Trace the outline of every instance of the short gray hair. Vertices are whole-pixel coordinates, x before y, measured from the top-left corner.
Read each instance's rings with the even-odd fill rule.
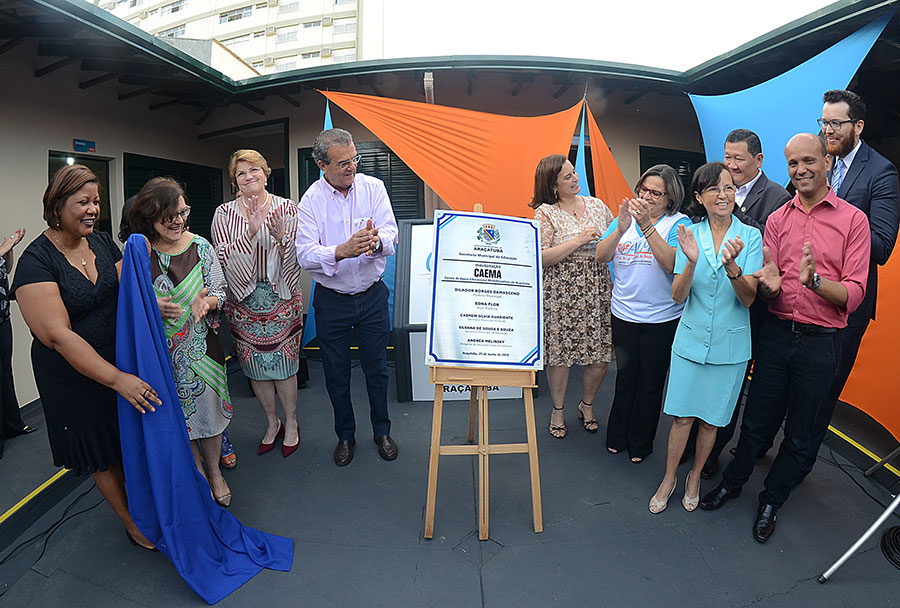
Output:
[[[334,146],[348,146],[353,144],[353,140],[352,136],[348,131],[338,128],[334,128],[323,131],[318,135],[314,144],[312,154],[315,161],[322,161],[325,165],[330,164],[329,149]]]

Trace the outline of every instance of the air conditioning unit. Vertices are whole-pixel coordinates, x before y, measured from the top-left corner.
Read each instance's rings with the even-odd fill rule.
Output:
[[[265,57],[264,60],[264,65],[267,66],[271,66],[275,65],[275,58],[273,57]]]
[[[325,16],[323,17],[322,18],[322,26],[332,26],[334,21],[333,17],[329,16]]]
[[[139,13],[139,18],[142,19],[146,19],[148,16],[148,11],[146,10],[144,10]]]
[[[273,7],[277,6],[278,4],[278,0],[268,0],[268,6]]]
[[[271,36],[276,34],[277,30],[276,26],[266,26],[265,32],[267,36]]]
[[[329,47],[324,47],[321,49],[320,56],[323,57],[329,57],[333,55],[333,49]]]

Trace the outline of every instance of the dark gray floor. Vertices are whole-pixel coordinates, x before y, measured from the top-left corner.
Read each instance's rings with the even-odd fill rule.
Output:
[[[244,524],[295,538],[295,561],[290,573],[263,572],[220,603],[224,606],[501,606],[599,605],[696,606],[887,606],[900,604],[900,574],[882,557],[875,537],[824,586],[815,580],[883,510],[840,469],[822,461],[779,514],[777,531],[767,545],[756,544],[750,533],[758,491],[769,459],[763,461],[741,497],[717,512],[685,512],[679,505],[687,467],[682,467],[678,490],[664,514],[650,515],[646,505],[662,476],[668,419],[662,419],[655,453],[640,466],[605,451],[603,431],[589,436],[575,420],[581,373],[573,371],[566,414],[570,434],[563,441],[550,438],[545,429],[550,407],[546,389],[537,399],[544,533],[532,532],[527,459],[523,454],[491,457],[490,541],[477,541],[476,498],[477,471],[473,457],[446,457],[441,460],[434,540],[423,539],[431,404],[392,404],[393,434],[401,447],[398,461],[382,462],[371,440],[360,369],[353,369],[359,428],[355,460],[345,469],[333,466],[334,439],[331,412],[318,363],[310,363],[311,387],[300,392],[301,450],[285,460],[277,450],[259,458],[255,452],[265,421],[240,374],[231,376],[236,415],[229,429],[240,460],[236,470],[225,472],[235,497],[231,510]],[[0,566],[0,607],[85,606],[100,607],[203,606],[163,556],[130,547],[109,507],[100,505],[67,521],[52,536],[40,561],[41,541],[29,544]],[[10,465],[24,455],[39,468],[47,466],[46,436],[38,433],[9,443],[11,458],[0,461],[0,487],[7,502],[7,482],[20,476]],[[491,441],[525,441],[521,402],[499,401],[491,405]],[[467,407],[458,401],[445,407],[444,443],[464,441]],[[50,527],[91,481],[87,481],[22,535],[23,540]],[[599,420],[605,421],[615,378],[611,371],[597,398]],[[865,489],[884,502],[890,499],[887,492],[849,467]],[[94,488],[69,513],[100,503]],[[826,446],[820,455],[833,458]]]

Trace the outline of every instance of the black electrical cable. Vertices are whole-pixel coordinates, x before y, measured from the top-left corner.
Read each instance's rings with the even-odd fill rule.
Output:
[[[104,502],[102,498],[97,503],[90,507],[69,515],[69,513],[81,499],[94,489],[97,485],[93,484],[89,488],[73,500],[66,508],[58,520],[52,524],[45,530],[20,543],[7,554],[0,562],[0,567],[10,559],[22,548],[46,535],[40,555],[34,562],[36,564],[43,556],[50,538],[61,525],[67,521],[79,515],[87,512],[95,508]]]
[[[882,535],[881,542],[881,549],[884,556],[895,568],[900,569],[900,526],[895,526],[885,531]]]
[[[829,445],[829,452],[831,455],[831,460],[820,455],[818,458],[827,463],[838,468],[849,478],[871,499],[883,509],[886,509],[888,505],[884,504],[881,500],[872,494],[858,481],[847,467],[838,462],[837,457],[833,449]],[[849,466],[858,471],[862,472],[862,469],[850,463]],[[893,516],[900,518],[900,514],[895,512]]]

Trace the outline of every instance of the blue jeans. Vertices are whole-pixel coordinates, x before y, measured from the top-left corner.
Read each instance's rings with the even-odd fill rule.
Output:
[[[841,355],[841,332],[827,333],[795,333],[774,317],[765,323],[756,346],[754,375],[741,427],[741,433],[734,460],[724,469],[722,482],[725,488],[733,490],[741,487],[752,474],[757,454],[761,447],[770,445],[785,418],[784,437],[764,484],[766,488],[759,494],[759,502],[781,508],[791,491],[803,478],[807,455],[812,450],[817,450],[821,441],[816,432],[816,421],[823,409],[828,407],[828,399]]]
[[[321,350],[326,386],[334,410],[336,434],[341,441],[354,439],[356,426],[350,393],[351,357],[350,330],[356,330],[360,361],[365,377],[370,409],[370,415],[374,436],[389,435],[391,426],[388,412],[387,399],[388,378],[386,352],[390,331],[390,322],[388,312],[388,287],[380,280],[361,294],[345,295],[317,284],[314,295],[317,337]]]

